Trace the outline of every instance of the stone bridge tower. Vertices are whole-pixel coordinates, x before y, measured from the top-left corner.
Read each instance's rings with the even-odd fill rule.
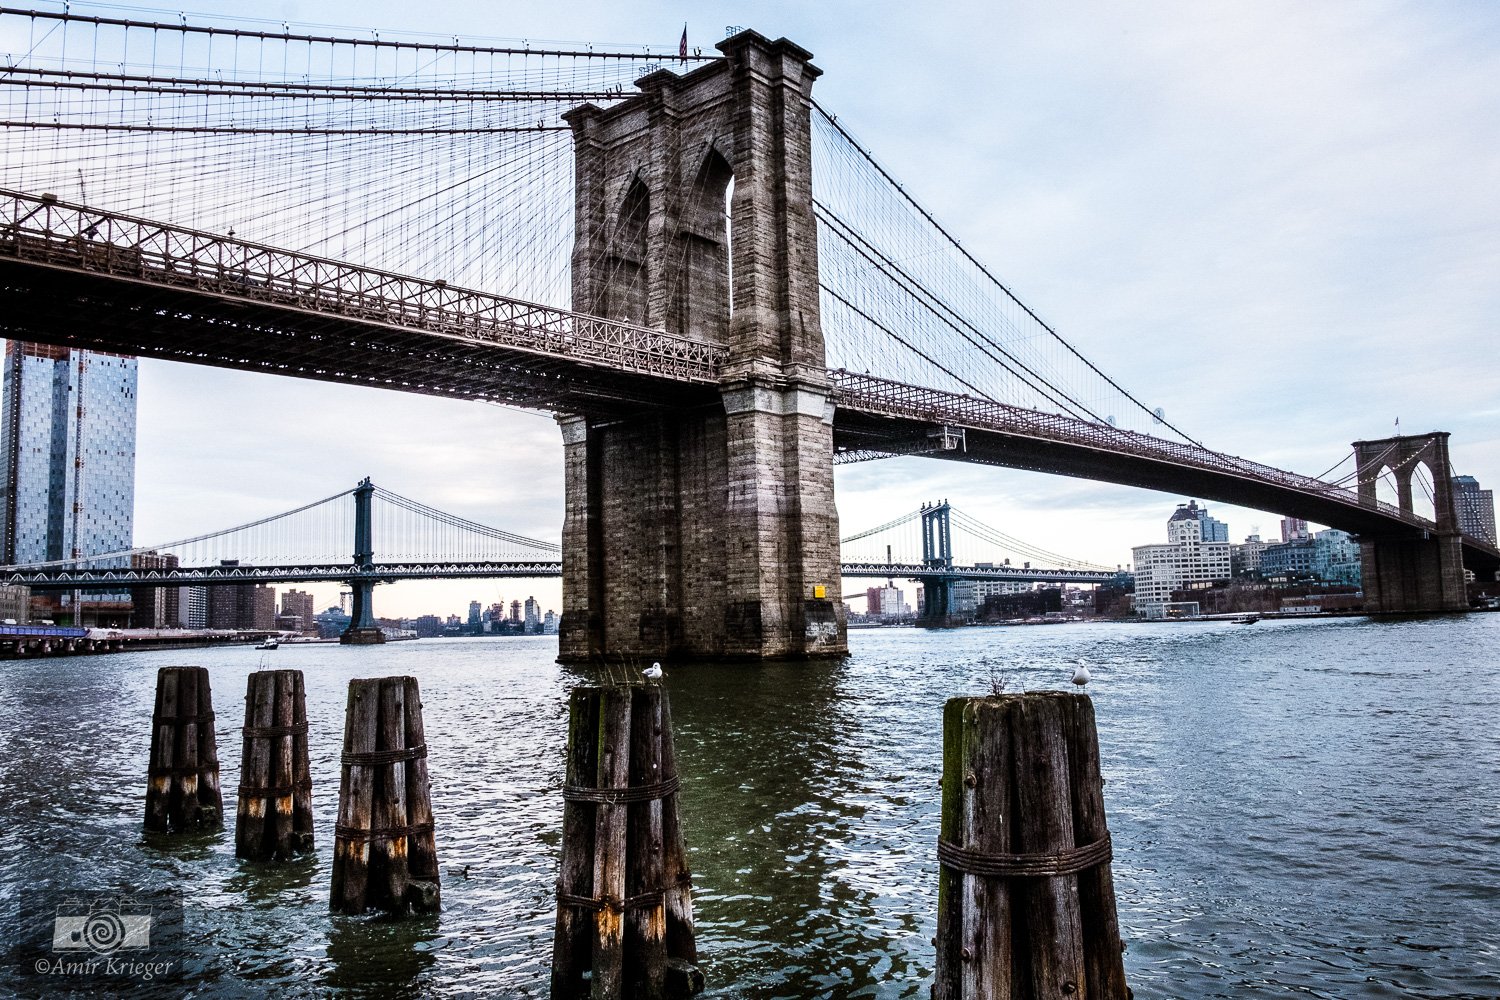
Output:
[[[833,496],[832,419],[819,310],[818,267],[811,187],[810,89],[819,72],[801,47],[746,30],[718,44],[725,58],[680,76],[662,69],[637,81],[642,93],[604,111],[589,104],[569,112],[577,161],[572,305],[576,311],[636,322],[728,349],[715,402],[697,409],[649,412],[610,421],[580,416],[560,417],[565,449],[564,590],[559,659],[576,662],[599,658],[794,658],[844,655],[847,649],[840,593],[838,526]]]
[[[1377,502],[1377,481],[1387,468],[1395,482],[1399,508],[1405,513],[1414,514],[1413,480],[1419,466],[1425,464],[1433,481],[1434,524],[1430,530],[1416,530],[1404,535],[1361,536],[1362,583],[1367,611],[1382,612],[1460,611],[1468,609],[1461,540],[1453,494],[1447,431],[1353,443],[1361,501],[1373,507]]]

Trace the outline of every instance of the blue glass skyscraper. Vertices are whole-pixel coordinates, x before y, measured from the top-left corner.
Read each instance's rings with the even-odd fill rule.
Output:
[[[51,561],[127,549],[132,545],[136,422],[137,359],[121,355],[10,341],[6,347],[0,394],[3,416],[0,420],[0,556],[6,564]]]

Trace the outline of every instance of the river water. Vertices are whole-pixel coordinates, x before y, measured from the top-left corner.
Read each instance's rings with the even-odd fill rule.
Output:
[[[680,666],[669,673],[702,963],[714,998],[926,997],[933,970],[942,702],[953,695],[984,693],[996,677],[1010,690],[1064,687],[1076,660],[1092,669],[1127,974],[1137,997],[1497,997],[1500,985],[1500,614],[1376,623],[1360,619],[1222,624],[1084,624],[929,632],[906,629],[852,631],[852,656],[840,665]],[[298,647],[161,652],[0,663],[0,899],[31,891],[185,889],[187,979],[154,992],[203,996],[545,997],[559,840],[567,691],[584,677],[554,664],[554,639],[420,640],[378,648]],[[318,850],[306,861],[259,867],[235,860],[232,834],[182,838],[142,836],[144,780],[156,668],[186,662],[211,668],[227,817],[233,819],[246,674],[262,667],[298,667],[306,674]],[[345,693],[349,678],[409,673],[421,679],[444,905],[441,915],[399,921],[331,916],[326,910]],[[50,996],[61,988],[9,965],[0,974],[0,992]],[[17,915],[3,913],[0,930],[13,940]]]

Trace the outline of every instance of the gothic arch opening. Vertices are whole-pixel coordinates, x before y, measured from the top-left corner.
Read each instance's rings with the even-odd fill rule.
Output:
[[[1412,500],[1412,513],[1430,522],[1436,522],[1436,484],[1430,466],[1424,461],[1418,461],[1410,470],[1410,492]]]
[[[651,205],[650,192],[640,178],[636,177],[632,181],[622,201],[608,238],[602,314],[611,319],[645,325],[649,323],[647,236]]]
[[[1375,482],[1375,493],[1377,502],[1400,508],[1400,499],[1397,487],[1397,473],[1388,465],[1382,465]]]
[[[733,283],[729,203],[733,192],[733,172],[726,158],[716,149],[711,148],[705,156],[686,198],[680,236],[683,246],[683,268],[679,281],[679,311],[683,333],[693,338],[724,342],[732,309]]]

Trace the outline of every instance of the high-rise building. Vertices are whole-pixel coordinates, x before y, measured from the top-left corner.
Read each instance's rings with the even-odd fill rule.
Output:
[[[6,346],[3,377],[4,413],[0,423],[0,556],[6,564],[48,561],[129,549],[132,545],[136,416],[137,359],[120,355],[9,341]]]
[[[1478,482],[1473,476],[1454,476],[1451,481],[1457,516],[1459,530],[1465,534],[1488,542],[1493,545],[1497,543],[1497,533],[1492,490],[1481,489]]]
[[[1307,521],[1299,518],[1283,518],[1280,523],[1281,535],[1281,541],[1285,543],[1311,540],[1311,536],[1308,529]]]
[[[295,628],[304,632],[315,631],[315,606],[313,597],[310,593],[291,588],[281,596],[281,616],[288,618],[300,619]]]
[[[208,587],[199,585],[181,588],[180,609],[184,627],[191,629],[207,628],[208,610]]]
[[[468,615],[468,624],[475,627],[479,626],[481,622],[481,606],[479,601],[470,601]]]
[[[534,597],[527,597],[524,606],[524,626],[526,634],[541,634],[541,609]]]
[[[182,589],[175,587],[132,587],[131,592],[131,625],[140,628],[177,628],[183,626],[182,603]],[[169,553],[158,553],[153,551],[131,555],[131,566],[135,569],[172,569],[179,565],[178,557]]]
[[[1198,508],[1200,525],[1201,537],[1202,542],[1229,542],[1229,537],[1227,524],[1209,516],[1205,508]]]
[[[911,615],[911,608],[905,601],[904,592],[892,584],[881,587],[868,588],[866,594],[868,615],[889,618],[905,617]]]
[[[276,606],[274,589],[264,584],[217,584],[208,588],[207,627],[215,629],[259,629],[270,630],[275,628]],[[238,560],[221,560],[222,566],[239,566]]]
[[[1231,545],[1226,541],[1203,541],[1204,522],[1201,509],[1194,503],[1180,505],[1169,519],[1167,529],[1168,543],[1133,547],[1136,611],[1147,617],[1163,617],[1174,591],[1206,587],[1217,581],[1229,579],[1231,574]]]
[[[1265,551],[1276,543],[1263,541],[1258,534],[1250,534],[1243,543],[1231,545],[1231,574],[1236,577],[1247,576],[1258,576]]]

